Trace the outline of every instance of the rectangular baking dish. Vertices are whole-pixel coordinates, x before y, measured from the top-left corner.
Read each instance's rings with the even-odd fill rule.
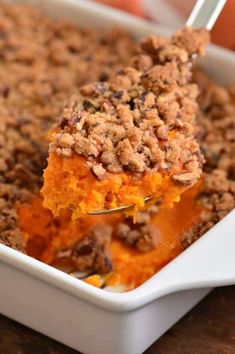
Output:
[[[235,284],[235,259],[234,255],[235,241],[235,209],[200,239],[184,252],[141,286],[134,290],[124,293],[116,293],[98,289],[34,259],[0,244],[0,312],[5,315],[65,344],[83,353],[100,354],[140,354],[210,291],[213,286]],[[150,33],[156,33],[162,35],[169,35],[169,30],[163,28],[115,10],[82,0],[26,0],[21,2],[34,4],[44,9],[47,14],[56,17],[64,17],[76,23],[95,26],[100,30],[101,26],[110,26],[119,25],[127,28],[137,38]],[[235,84],[235,78],[231,73],[235,73],[235,55],[231,52],[211,45],[203,65],[208,74],[224,84]]]

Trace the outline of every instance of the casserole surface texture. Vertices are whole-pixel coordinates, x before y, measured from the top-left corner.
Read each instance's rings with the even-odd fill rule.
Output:
[[[157,274],[138,288],[129,292],[121,294],[110,293],[91,286],[21,253],[17,252],[6,246],[0,244],[0,278],[2,283],[0,309],[2,313],[76,349],[83,352],[108,354],[111,352],[117,354],[141,353],[206,294],[211,286],[230,284],[234,281],[231,271],[235,266],[230,262],[233,258],[231,252],[234,248],[230,239],[231,232],[234,233],[234,213],[232,212],[214,227],[202,238],[184,252]],[[125,27],[137,38],[152,32],[168,36],[168,31],[122,13],[82,1],[57,1],[50,0],[26,2],[43,8],[49,16],[65,17],[78,24],[100,26],[108,26],[116,24]],[[211,77],[226,85],[230,85],[234,82],[230,72],[234,72],[234,55],[228,51],[217,48],[212,46],[208,51],[203,67]],[[218,259],[220,259],[223,267],[219,266]],[[108,337],[108,341],[99,340]]]
[[[158,111],[164,113],[164,119],[178,119],[173,117],[174,111],[184,115],[190,122],[196,108],[191,101],[197,93],[196,82],[199,86],[198,138],[206,159],[203,180],[185,195],[179,205],[169,210],[160,211],[157,205],[146,213],[139,213],[135,225],[128,216],[88,217],[74,223],[70,221],[70,212],[66,211],[54,220],[49,211],[43,209],[39,193],[42,183],[42,172],[46,165],[47,145],[47,135],[62,112],[63,102],[83,85],[83,91],[92,90],[92,80],[101,80],[100,87],[104,89],[107,80],[124,65],[128,65],[136,58],[142,62],[137,65],[144,65],[152,58],[146,55],[147,51],[153,52],[165,40],[151,36],[142,45],[147,50],[133,60],[136,45],[130,35],[123,29],[110,29],[97,33],[91,28],[79,28],[69,22],[49,19],[37,10],[23,5],[2,5],[1,19],[3,26],[1,75],[2,145],[1,165],[3,180],[1,187],[2,192],[1,238],[2,242],[48,263],[66,269],[71,272],[78,271],[92,273],[105,274],[106,285],[124,284],[127,289],[134,288],[150,277],[217,222],[234,207],[234,119],[233,90],[229,92],[209,79],[199,71],[195,72],[194,78],[184,84],[183,89],[190,92],[185,98],[171,104],[171,92],[141,97],[147,108],[146,112],[155,113],[148,108],[153,100],[158,99]],[[95,184],[97,176],[91,176],[92,180],[86,177],[85,167],[77,166],[69,156],[64,161],[65,167],[54,162],[53,171],[59,188],[67,194],[64,187],[60,186],[70,171],[79,171],[88,187]],[[169,163],[177,158],[177,147],[163,139],[164,146]],[[188,54],[181,49],[168,44],[167,55],[173,50],[184,58]],[[103,285],[103,280],[96,276],[86,280],[97,286]],[[134,69],[129,69],[130,78],[138,74]],[[196,143],[192,142],[192,149],[195,144],[195,156],[199,156]],[[96,198],[88,189],[87,198]],[[178,198],[177,187],[171,197]],[[174,103],[178,105],[172,112],[170,106]],[[55,187],[47,190],[58,193]],[[194,159],[186,164],[194,166]],[[158,117],[159,124],[163,121]],[[175,134],[174,130],[168,134]]]

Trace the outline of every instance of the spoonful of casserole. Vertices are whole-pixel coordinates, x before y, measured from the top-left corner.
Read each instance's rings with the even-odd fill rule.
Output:
[[[71,209],[73,218],[77,218],[86,214],[95,214],[125,211],[130,214],[134,214],[151,203],[158,203],[165,207],[169,207],[180,200],[180,195],[198,181],[202,174],[203,158],[197,140],[198,129],[196,123],[198,87],[192,80],[192,64],[196,57],[202,56],[209,41],[209,32],[205,29],[194,29],[187,27],[175,32],[170,39],[161,38],[157,36],[150,36],[142,40],[130,65],[114,73],[108,82],[98,82],[81,87],[78,94],[69,99],[58,125],[51,131],[48,164],[44,174],[44,185],[42,189],[44,200],[44,206],[50,209],[57,216],[62,209]]]

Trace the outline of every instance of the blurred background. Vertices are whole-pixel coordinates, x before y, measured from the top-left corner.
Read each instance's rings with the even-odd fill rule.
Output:
[[[109,6],[115,7],[133,14],[150,20],[174,29],[178,28],[183,26],[190,12],[196,1],[194,0],[117,0],[93,0]],[[212,31],[212,42],[224,47],[235,51],[235,0],[227,0],[227,1],[223,10]]]

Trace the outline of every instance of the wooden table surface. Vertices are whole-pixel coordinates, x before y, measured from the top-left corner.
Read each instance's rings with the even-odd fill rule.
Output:
[[[216,289],[210,294],[188,314],[145,352],[145,354],[235,354],[235,286],[231,287]],[[0,316],[0,354],[76,354],[77,352],[62,345],[5,317]]]

